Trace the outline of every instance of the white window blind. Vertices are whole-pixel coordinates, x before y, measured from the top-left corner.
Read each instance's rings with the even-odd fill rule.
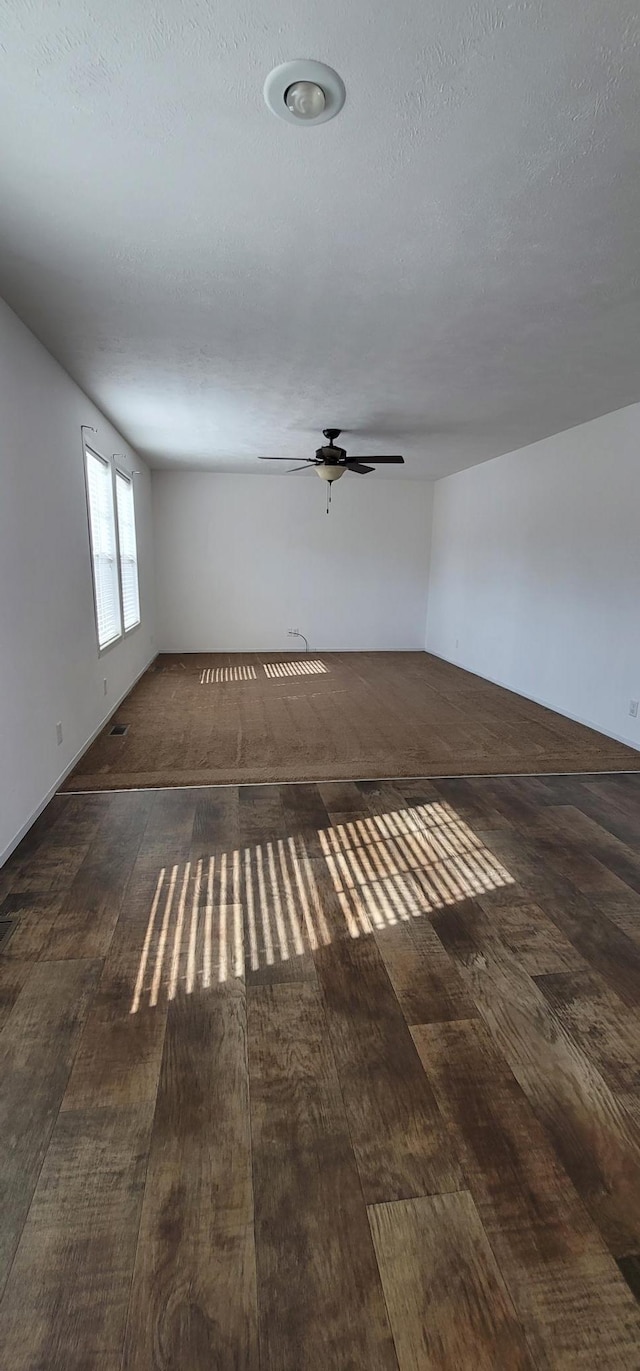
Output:
[[[97,629],[99,646],[104,647],[121,635],[121,618],[112,475],[111,465],[87,448],[86,453],[87,485]]]
[[[138,571],[133,485],[132,481],[120,472],[116,471],[117,510],[124,626],[125,632],[140,622]]]

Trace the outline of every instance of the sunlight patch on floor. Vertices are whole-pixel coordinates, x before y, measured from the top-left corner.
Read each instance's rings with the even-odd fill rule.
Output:
[[[446,802],[436,801],[350,820],[318,830],[314,857],[301,835],[291,835],[161,868],[150,907],[130,1011],[157,1004],[164,994],[170,1002],[181,990],[189,994],[245,975],[245,965],[255,972],[314,951],[341,936],[361,937],[490,891],[514,883],[508,871]]]
[[[417,912],[427,913],[513,882],[510,874],[447,803],[430,802],[407,809],[344,822],[321,831],[320,839],[324,855],[349,928],[363,924],[363,915],[378,927],[408,919]]]
[[[320,660],[306,660],[289,662],[263,663],[264,669],[267,676],[273,678],[280,678],[290,676],[327,674],[328,667]]]
[[[257,676],[255,668],[251,665],[243,665],[239,666],[233,666],[210,668],[204,668],[201,673],[200,684],[209,684],[225,682],[256,680]]]

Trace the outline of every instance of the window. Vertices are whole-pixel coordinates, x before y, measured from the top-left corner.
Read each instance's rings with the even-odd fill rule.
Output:
[[[85,447],[87,494],[98,644],[101,651],[140,623],[140,610],[133,482],[129,476],[89,448]]]
[[[112,474],[111,465],[86,447],[86,473],[97,632],[99,647],[103,648],[121,636],[122,628]]]
[[[116,494],[123,620],[125,633],[140,622],[139,589],[133,486],[132,480],[123,473],[116,470]]]

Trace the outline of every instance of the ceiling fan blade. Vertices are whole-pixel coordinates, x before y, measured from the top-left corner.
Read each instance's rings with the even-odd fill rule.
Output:
[[[363,464],[354,459],[346,461],[346,466],[348,470],[360,474],[366,474],[372,472],[375,468]]]
[[[368,455],[363,457],[358,456],[348,459],[349,462],[354,461],[368,462],[390,464],[404,464],[404,458],[400,455],[386,455],[382,456],[374,455]]]
[[[258,460],[281,461],[290,461],[295,459],[282,455],[270,456],[258,455]],[[305,461],[311,461],[314,459],[305,459]]]
[[[285,474],[293,474],[294,472],[298,472],[302,470],[307,470],[311,466],[315,466],[317,465],[314,461],[307,460],[301,465],[291,469]]]

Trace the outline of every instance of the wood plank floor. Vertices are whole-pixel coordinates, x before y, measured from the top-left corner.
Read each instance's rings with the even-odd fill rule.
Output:
[[[318,657],[283,654],[162,654],[154,661],[64,783],[66,792],[125,788],[330,780],[354,778],[625,771],[640,769],[638,751],[426,652],[331,652]],[[110,729],[121,724],[127,732],[115,737]]]
[[[407,781],[203,789],[56,797],[0,874],[0,1366],[6,1371],[448,1371],[640,1367],[640,775]]]

